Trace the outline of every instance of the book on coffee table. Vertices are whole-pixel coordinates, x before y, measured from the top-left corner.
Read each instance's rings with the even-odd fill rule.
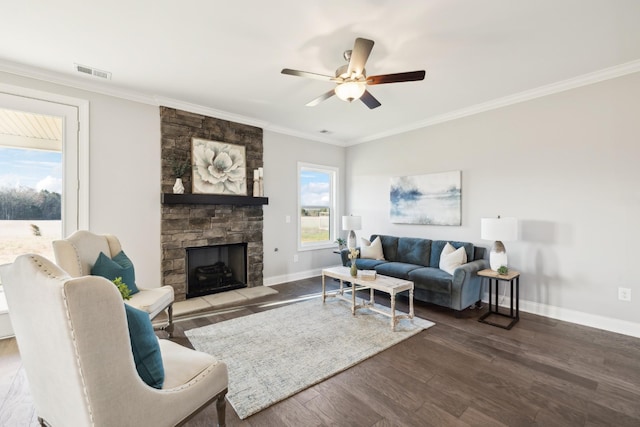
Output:
[[[376,271],[374,270],[360,270],[361,279],[364,280],[370,280],[372,281],[376,279]]]

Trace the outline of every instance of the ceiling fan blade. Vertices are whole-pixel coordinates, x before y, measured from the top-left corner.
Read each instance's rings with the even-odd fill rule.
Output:
[[[303,77],[307,77],[325,81],[334,81],[335,77],[331,76],[314,73],[296,70],[290,69],[284,68],[286,69],[282,69],[281,73],[284,74]]]
[[[323,101],[335,95],[335,89],[334,91],[333,89],[318,97],[306,104],[306,106],[312,107],[317,105]]]
[[[351,56],[348,67],[347,72],[350,77],[354,73],[357,75],[362,75],[365,67],[365,64],[370,54],[374,44],[374,41],[366,39],[360,38],[356,38],[353,50],[352,51]]]
[[[369,91],[365,90],[363,94],[360,98],[360,99],[369,109],[373,109],[378,107],[382,105],[381,104]]]
[[[367,84],[372,85],[401,82],[416,81],[423,80],[425,77],[425,70],[419,70],[421,71],[416,71],[399,73],[382,75],[372,76],[367,77]]]

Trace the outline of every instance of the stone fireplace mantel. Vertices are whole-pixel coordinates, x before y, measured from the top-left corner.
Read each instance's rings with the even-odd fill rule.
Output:
[[[166,205],[187,204],[216,205],[256,206],[257,205],[268,205],[268,198],[264,197],[241,196],[227,195],[197,194],[184,194],[162,193],[161,196],[161,202]]]

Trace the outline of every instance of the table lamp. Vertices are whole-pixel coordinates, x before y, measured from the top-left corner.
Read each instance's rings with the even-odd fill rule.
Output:
[[[502,241],[512,241],[517,240],[517,218],[502,218],[499,216],[496,218],[481,218],[481,239],[486,240],[495,240],[490,252],[490,268],[495,271],[502,266],[508,266],[508,262],[506,250]]]
[[[342,216],[342,230],[349,230],[347,246],[350,249],[355,249],[357,245],[356,242],[356,235],[354,230],[361,230],[361,217],[359,216],[349,215],[351,216]]]

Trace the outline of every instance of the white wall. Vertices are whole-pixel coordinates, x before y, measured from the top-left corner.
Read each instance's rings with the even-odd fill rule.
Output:
[[[560,93],[353,147],[347,148],[347,210],[363,216],[363,235],[374,233],[469,241],[489,247],[492,242],[480,241],[480,218],[499,215],[517,217],[520,222],[520,240],[505,243],[511,267],[522,272],[521,297],[524,309],[595,326],[627,332],[635,327],[635,335],[640,336],[640,281],[635,264],[640,242],[640,141],[640,72],[631,75]],[[389,184],[391,176],[425,174],[453,170],[462,170],[462,227],[452,227],[391,224],[389,220]],[[632,302],[618,301],[618,287],[632,288]]]
[[[110,233],[118,236],[127,255],[135,262],[137,283],[145,287],[157,287],[160,283],[160,131],[159,107],[36,80],[0,72],[0,82],[10,85],[25,87],[36,90],[88,100],[90,112],[90,152],[89,229],[97,233]]]
[[[297,163],[304,162],[339,168],[338,186],[340,194],[344,195],[345,148],[306,140],[269,131],[264,131],[264,178],[265,194],[269,199],[269,205],[264,207],[264,283],[269,285],[320,274],[321,267],[340,264],[339,256],[333,253],[331,248],[305,251],[297,251],[297,221],[298,214],[297,199]],[[338,202],[338,215],[342,215],[344,203],[344,196]],[[285,223],[286,216],[290,216],[291,222]],[[294,255],[298,255],[298,262],[293,261]]]

